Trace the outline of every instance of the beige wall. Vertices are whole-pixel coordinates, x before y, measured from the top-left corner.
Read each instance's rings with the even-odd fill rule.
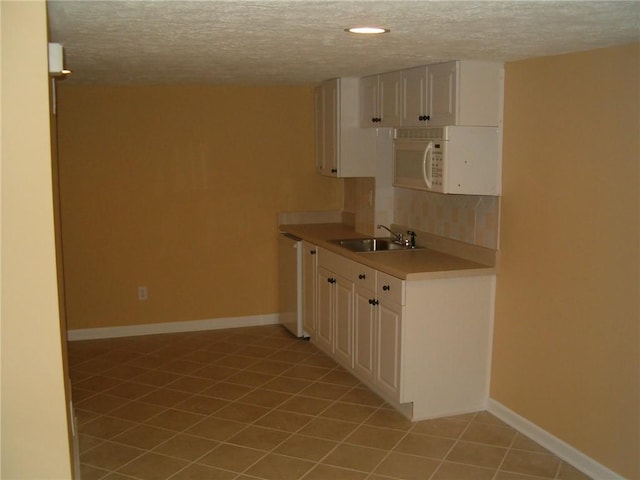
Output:
[[[4,479],[71,479],[71,466],[67,422],[60,324],[58,314],[51,178],[51,163],[48,104],[46,7],[44,2],[13,2],[2,1],[0,5],[2,58],[2,88],[1,205],[2,213],[1,236],[1,396],[1,460],[0,477]]]
[[[636,45],[508,63],[506,67],[503,186],[501,240],[502,261],[498,277],[491,397],[615,471],[629,478],[639,478],[640,376],[639,246],[640,206],[639,189],[640,137],[640,46]]]
[[[313,157],[313,93],[311,87],[218,87],[158,86],[128,87],[75,86],[62,84],[58,91],[59,108],[58,123],[64,260],[68,324],[70,329],[195,320],[277,313],[277,234],[276,215],[278,211],[342,209],[342,181],[316,175]],[[137,300],[137,286],[148,286],[149,300],[142,302]]]

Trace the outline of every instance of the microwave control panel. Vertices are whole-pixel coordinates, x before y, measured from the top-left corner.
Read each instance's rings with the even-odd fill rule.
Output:
[[[437,192],[439,191],[443,191],[443,182],[444,178],[443,165],[443,142],[438,141],[433,143],[433,147],[431,155],[431,174],[432,190]]]

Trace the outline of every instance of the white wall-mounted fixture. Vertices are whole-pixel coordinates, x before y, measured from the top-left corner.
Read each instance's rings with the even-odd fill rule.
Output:
[[[58,43],[48,43],[49,76],[56,77],[65,76],[71,74],[71,71],[64,69],[64,57],[63,46]]]
[[[390,32],[391,30],[379,27],[364,26],[362,27],[351,27],[344,30],[349,33],[369,35],[381,34]]]

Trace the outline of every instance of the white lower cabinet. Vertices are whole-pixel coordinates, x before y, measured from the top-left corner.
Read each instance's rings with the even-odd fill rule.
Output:
[[[421,280],[403,280],[323,249],[318,249],[316,330],[310,340],[413,421],[485,409],[487,401],[492,332],[492,306],[495,284],[495,275],[436,278]]]
[[[316,328],[316,320],[317,290],[316,286],[317,278],[317,247],[303,240],[302,245],[303,253],[302,272],[303,310],[302,308],[303,317],[303,329],[305,333],[311,336],[315,334]]]

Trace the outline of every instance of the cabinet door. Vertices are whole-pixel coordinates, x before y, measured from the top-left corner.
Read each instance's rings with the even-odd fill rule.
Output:
[[[318,292],[317,300],[316,331],[315,342],[319,347],[327,352],[332,353],[333,337],[333,319],[334,315],[333,311],[334,305],[333,297],[334,291],[333,284],[334,278],[331,272],[320,266],[318,267],[317,284]]]
[[[429,96],[428,79],[428,67],[422,66],[402,71],[402,126],[426,126],[430,117],[428,100]]]
[[[340,103],[339,79],[325,81],[322,86],[323,90],[323,158],[321,173],[330,176],[337,176],[338,168],[338,156],[339,130],[339,101]]]
[[[317,281],[317,246],[303,242],[303,271],[302,275],[303,303],[303,331],[310,336],[315,334],[316,326],[316,297],[317,293],[316,289]]]
[[[373,75],[375,76],[363,77],[360,81],[360,127],[374,127],[379,125],[379,116],[378,99],[379,95],[378,90],[378,75]]]
[[[323,111],[324,107],[323,94],[323,87],[321,85],[315,88],[314,93],[315,144],[315,166],[317,172],[322,173],[324,166],[324,118]]]
[[[386,392],[395,400],[400,400],[401,364],[401,349],[402,307],[398,305],[386,303],[380,303],[377,308],[376,342],[377,352],[375,375],[374,381],[377,386]]]
[[[377,124],[382,127],[396,127],[400,125],[401,116],[400,115],[400,105],[401,73],[399,72],[391,72],[380,75],[378,83],[379,87],[379,96],[380,112],[379,116],[382,120]]]
[[[351,369],[353,365],[353,315],[354,293],[354,283],[340,276],[333,276],[336,280],[334,286],[335,290],[334,295],[335,308],[334,333],[334,354],[337,360],[344,366]]]
[[[457,62],[449,62],[440,64],[430,65],[428,72],[429,83],[430,123],[431,126],[457,125]]]
[[[363,378],[373,382],[374,374],[375,330],[375,312],[377,311],[370,302],[374,299],[374,293],[366,289],[356,289],[355,293],[354,330],[354,370],[360,373]]]

